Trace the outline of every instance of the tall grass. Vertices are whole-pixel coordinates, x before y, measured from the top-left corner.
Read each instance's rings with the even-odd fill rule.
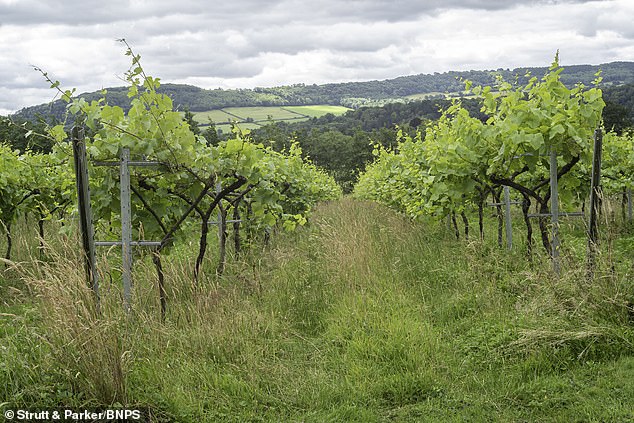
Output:
[[[145,408],[147,420],[186,421],[570,421],[626,421],[634,419],[634,382],[615,383],[614,378],[634,380],[631,268],[623,264],[629,253],[613,241],[610,253],[601,256],[595,279],[589,282],[573,237],[566,245],[562,277],[554,277],[545,256],[528,263],[520,246],[510,253],[497,247],[495,240],[459,241],[443,225],[433,221],[414,223],[376,204],[347,200],[321,205],[309,226],[291,234],[278,233],[269,247],[232,258],[223,278],[215,276],[213,253],[205,265],[208,270],[197,287],[192,284],[190,261],[196,250],[183,245],[164,260],[168,297],[168,312],[164,324],[160,318],[156,280],[150,258],[140,254],[135,265],[133,313],[123,312],[116,260],[104,253],[99,265],[102,273],[102,314],[95,314],[92,295],[84,280],[80,257],[71,243],[51,248],[48,261],[26,261],[11,271],[20,276],[35,298],[30,320],[12,313],[21,326],[3,334],[9,351],[1,378],[8,405],[64,404],[75,407],[104,407],[118,404]],[[40,345],[31,354],[21,355],[25,345]],[[23,373],[6,371],[11,367],[33,370]],[[487,233],[495,234],[492,221]]]
[[[49,249],[46,262],[35,259],[28,263],[14,263],[13,271],[19,273],[34,297],[37,305],[40,332],[36,336],[47,352],[47,360],[53,360],[56,371],[68,384],[65,388],[64,394],[75,395],[95,404],[126,403],[124,367],[125,363],[124,338],[122,328],[125,323],[120,313],[115,312],[119,307],[113,307],[114,298],[106,297],[105,314],[97,316],[93,294],[86,283],[79,254],[73,254],[76,249],[69,242],[56,249]]]

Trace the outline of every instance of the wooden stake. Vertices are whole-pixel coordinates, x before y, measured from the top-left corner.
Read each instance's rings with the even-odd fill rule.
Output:
[[[78,209],[80,221],[80,229],[85,260],[84,264],[87,282],[93,291],[96,301],[97,312],[99,312],[100,301],[98,277],[96,267],[94,232],[90,200],[89,181],[88,177],[87,160],[84,138],[84,131],[82,127],[75,126],[72,130],[72,139],[76,184],[78,199]]]

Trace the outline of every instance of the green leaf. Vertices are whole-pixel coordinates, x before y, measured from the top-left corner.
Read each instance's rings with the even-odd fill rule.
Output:
[[[544,139],[541,133],[537,133],[539,134],[530,134],[526,135],[526,137],[531,147],[535,150],[539,150],[544,144]]]
[[[235,153],[241,150],[242,150],[244,142],[242,140],[238,139],[231,139],[227,141],[225,149],[227,153]]]
[[[561,124],[555,124],[550,130],[549,135],[551,139],[556,137],[558,135],[563,134],[565,133],[565,129],[563,125]]]

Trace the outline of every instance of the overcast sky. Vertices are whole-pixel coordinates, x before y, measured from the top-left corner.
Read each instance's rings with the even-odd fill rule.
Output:
[[[562,64],[598,64],[613,61],[634,61],[634,0],[565,1],[475,0],[234,0],[227,1],[175,0],[0,0],[0,114],[8,114],[26,106],[50,101],[55,94],[31,65],[39,66],[66,88],[76,88],[81,92],[122,85],[121,77],[130,65],[124,47],[116,39],[124,37],[141,57],[146,72],[167,82],[186,83],[206,88],[247,88],[298,83],[321,83],[395,78],[404,75],[455,70],[510,68],[549,65],[558,48]]]

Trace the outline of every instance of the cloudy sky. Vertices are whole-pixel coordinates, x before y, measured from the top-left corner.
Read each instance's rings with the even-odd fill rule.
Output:
[[[319,83],[384,79],[405,75],[456,70],[508,68],[549,65],[558,48],[562,64],[598,64],[618,60],[634,62],[634,0],[242,0],[220,1],[186,0],[0,0],[0,114],[8,114],[26,106],[49,101],[55,96],[39,73],[33,70],[32,65],[40,67],[65,88],[76,88],[81,92],[122,85],[121,77],[130,65],[124,47],[116,39],[125,38],[141,56],[144,70],[166,82],[187,83],[206,88],[247,88],[298,83]]]

